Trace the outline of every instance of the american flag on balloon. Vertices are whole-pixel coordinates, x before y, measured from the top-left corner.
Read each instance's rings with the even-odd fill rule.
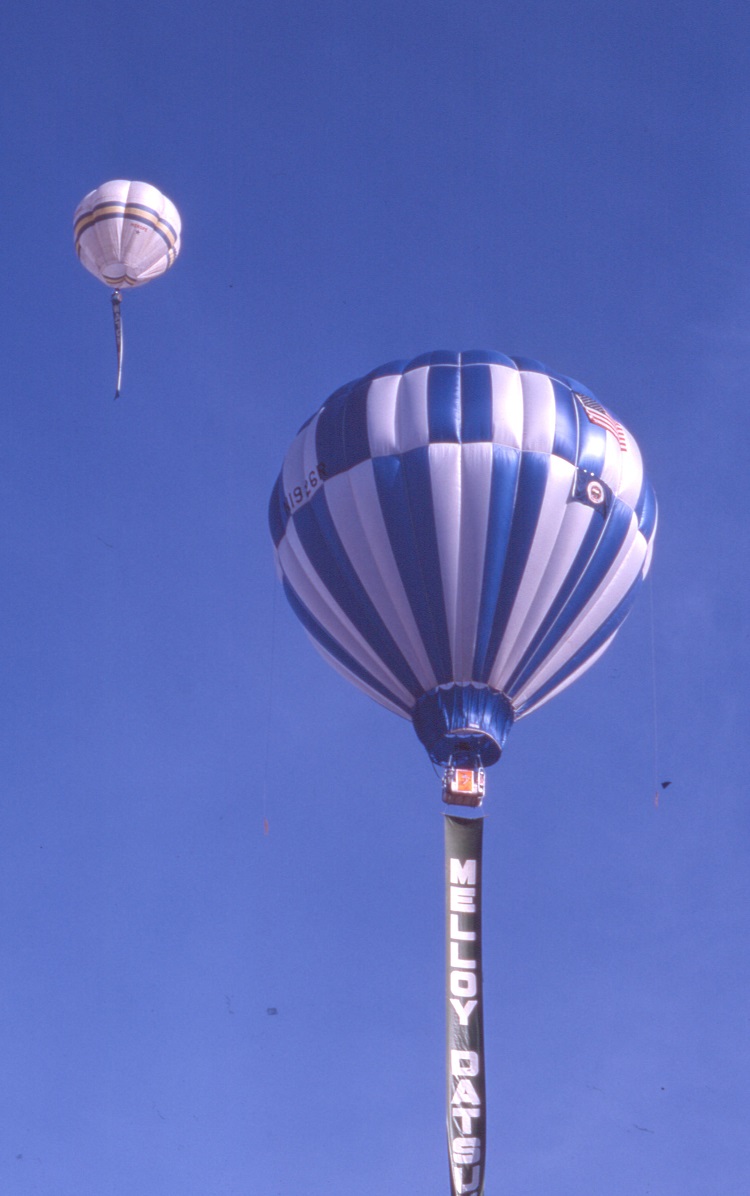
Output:
[[[627,442],[625,432],[623,428],[596,399],[574,391],[575,398],[580,401],[590,422],[610,432],[616,439],[621,450],[627,451]]]

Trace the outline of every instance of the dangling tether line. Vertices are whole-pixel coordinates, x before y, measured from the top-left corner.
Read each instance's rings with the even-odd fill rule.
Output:
[[[119,398],[121,386],[123,353],[123,344],[122,325],[120,308],[121,302],[121,294],[118,290],[114,290],[111,297],[112,304],[117,354],[117,378],[115,395],[115,399]]]

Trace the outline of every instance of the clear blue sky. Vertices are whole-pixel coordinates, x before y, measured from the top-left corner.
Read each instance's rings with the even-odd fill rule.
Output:
[[[488,1050],[488,1192],[520,1196],[736,1196],[750,1190],[748,675],[747,397],[750,277],[747,55],[750,23],[745,4],[382,0],[378,3],[189,1],[134,10],[110,3],[13,3],[0,38],[4,294],[0,360],[2,731],[0,738],[0,1191],[8,1196],[311,1196],[445,1193],[442,809],[438,782],[411,728],[347,686],[310,648],[275,581],[265,508],[280,462],[299,425],[334,388],[384,362],[439,348],[485,347],[535,358],[588,384],[638,437],[661,505],[652,580],[609,654],[573,688],[512,731],[502,762],[490,773],[485,834],[485,989]],[[74,259],[71,214],[85,192],[112,177],[144,179],[166,191],[183,213],[183,252],[171,274],[125,299],[124,397],[113,403],[115,361],[108,293]]]

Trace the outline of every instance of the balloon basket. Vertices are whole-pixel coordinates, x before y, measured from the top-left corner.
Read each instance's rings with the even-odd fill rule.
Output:
[[[450,766],[444,770],[442,796],[445,803],[451,805],[477,808],[481,806],[485,793],[485,770],[481,767],[472,769],[463,767]]]

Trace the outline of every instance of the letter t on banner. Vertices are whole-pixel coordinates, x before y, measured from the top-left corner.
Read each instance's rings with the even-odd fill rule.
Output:
[[[481,880],[483,819],[445,818],[446,942],[447,1042],[447,1127],[452,1196],[483,1196],[486,1134],[485,1077],[483,1026],[481,930]]]

